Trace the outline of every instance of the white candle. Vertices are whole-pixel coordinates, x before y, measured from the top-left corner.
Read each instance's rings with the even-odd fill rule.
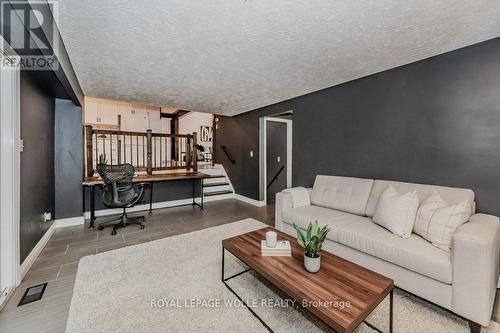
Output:
[[[272,248],[276,247],[277,245],[277,233],[274,231],[270,231],[266,232],[266,246]]]

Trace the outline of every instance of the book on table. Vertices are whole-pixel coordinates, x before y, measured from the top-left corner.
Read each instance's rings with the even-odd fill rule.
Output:
[[[261,244],[261,255],[264,256],[291,256],[291,248],[290,243],[288,240],[284,240],[278,241],[276,247],[271,248],[266,245],[266,241],[262,239]]]

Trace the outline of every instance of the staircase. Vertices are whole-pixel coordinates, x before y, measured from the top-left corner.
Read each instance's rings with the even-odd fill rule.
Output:
[[[234,197],[234,191],[229,179],[224,169],[221,165],[217,165],[213,166],[207,166],[198,170],[201,172],[209,175],[211,177],[203,180],[203,193],[204,201],[212,201],[225,199],[229,199]]]

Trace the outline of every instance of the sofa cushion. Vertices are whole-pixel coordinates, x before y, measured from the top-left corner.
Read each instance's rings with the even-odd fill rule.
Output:
[[[445,201],[451,205],[458,204],[467,201],[470,203],[472,215],[475,211],[474,202],[474,192],[470,189],[446,187],[441,186],[410,183],[393,181],[379,180],[375,180],[367,203],[365,215],[372,217],[376,208],[379,198],[386,188],[391,184],[399,193],[404,193],[415,190],[419,198],[419,202],[421,203],[436,191]]]
[[[380,198],[372,220],[379,225],[387,229],[393,233],[403,238],[409,238],[412,232],[415,222],[416,214],[419,204],[419,200],[415,191],[408,192],[404,194],[401,194],[395,190],[393,186],[388,186]]]
[[[374,223],[358,222],[353,222],[343,227],[338,234],[338,242],[342,244],[392,263],[447,284],[451,284],[452,280],[452,271],[451,254],[436,247],[418,235],[412,234],[409,238],[404,239],[390,232]]]
[[[471,209],[467,200],[457,205],[450,205],[442,199],[439,194],[435,193],[422,203],[419,209],[413,231],[439,248],[449,252],[451,249],[453,235],[458,227],[469,220],[471,213]]]
[[[373,181],[372,179],[354,178],[348,177],[330,176],[318,175],[316,177],[311,195],[311,204],[324,207],[331,208],[342,211],[359,215],[364,215],[368,199],[371,192]]]
[[[354,222],[370,223],[370,219],[368,218],[331,209],[312,205],[294,208],[285,209],[282,214],[283,223],[293,224],[294,223],[303,229],[307,229],[309,223],[317,220],[320,226],[329,225],[331,229],[326,238],[334,241],[338,241],[338,234],[341,229],[347,225]]]

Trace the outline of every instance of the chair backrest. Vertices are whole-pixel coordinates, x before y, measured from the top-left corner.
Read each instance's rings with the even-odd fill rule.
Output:
[[[129,164],[109,165],[103,164],[97,165],[97,170],[99,174],[103,180],[107,189],[113,192],[113,183],[116,183],[117,188],[119,192],[127,191],[133,188],[133,178],[135,171],[134,165]]]

